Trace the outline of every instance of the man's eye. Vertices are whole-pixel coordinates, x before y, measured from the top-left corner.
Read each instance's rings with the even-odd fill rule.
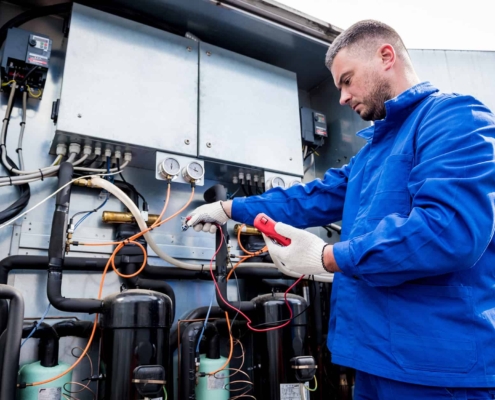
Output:
[[[351,84],[350,83],[350,79],[346,79],[344,83],[347,85]]]

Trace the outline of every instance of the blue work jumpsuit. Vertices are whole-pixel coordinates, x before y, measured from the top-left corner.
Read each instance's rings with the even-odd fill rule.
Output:
[[[334,246],[335,259],[342,272],[335,275],[332,293],[328,343],[333,363],[354,368],[364,373],[399,383],[447,388],[495,388],[495,243],[493,237],[495,225],[495,117],[486,106],[471,96],[441,93],[427,81],[412,87],[395,98],[386,102],[386,118],[357,133],[368,141],[346,167],[328,170],[322,179],[285,189],[275,188],[259,196],[233,199],[232,219],[251,224],[260,211],[276,220],[301,228],[325,225],[342,219],[341,241]],[[454,389],[444,390],[450,398],[470,398],[456,395]]]

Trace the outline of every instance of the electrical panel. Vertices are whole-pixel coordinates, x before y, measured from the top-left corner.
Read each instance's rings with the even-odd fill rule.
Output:
[[[307,144],[311,145],[320,146],[324,144],[324,139],[328,137],[326,116],[320,112],[313,110],[309,108],[303,107],[301,110],[301,128],[303,141]]]
[[[303,165],[302,161],[297,78],[295,73],[204,43],[200,43],[200,57],[199,137],[198,142],[199,156],[206,158],[299,176],[303,176]]]
[[[8,30],[1,60],[1,69],[2,87],[4,91],[9,87],[6,83],[15,80],[21,86],[26,86],[26,89],[31,93],[32,97],[41,98],[43,89],[45,85],[50,59],[52,44],[51,39],[47,36],[16,28],[12,28]]]
[[[197,43],[192,40],[87,7],[74,3],[71,21],[59,106],[56,115],[56,136],[50,152],[55,153],[57,143],[77,142],[92,145],[99,142],[113,150],[119,145],[123,150],[132,149],[153,149],[178,153],[191,156],[197,156],[198,62]],[[133,160],[133,166],[153,169],[155,155],[147,154],[139,165],[139,157]]]

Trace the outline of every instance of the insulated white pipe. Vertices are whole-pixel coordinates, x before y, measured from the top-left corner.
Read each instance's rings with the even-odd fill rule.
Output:
[[[142,217],[139,209],[129,197],[115,185],[108,181],[97,176],[91,178],[92,185],[99,188],[104,189],[116,197],[127,207],[134,217],[139,227],[143,231],[149,228]],[[160,249],[149,232],[146,232],[144,236],[148,244],[155,253],[163,260],[177,267],[190,270],[202,270],[205,268],[200,264],[187,263],[176,259],[170,256]],[[267,263],[244,263],[239,265],[239,268],[244,267],[278,268],[275,264]],[[314,280],[322,282],[333,282],[333,275],[330,274],[326,275],[315,275]],[[301,274],[289,270],[282,266],[278,269],[286,275],[296,278],[300,278]],[[214,264],[212,268],[216,268]]]

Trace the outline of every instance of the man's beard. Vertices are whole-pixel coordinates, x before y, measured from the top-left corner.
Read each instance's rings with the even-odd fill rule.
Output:
[[[375,79],[376,80],[370,80],[370,85],[374,85],[369,95],[361,102],[364,106],[363,109],[359,115],[364,121],[374,121],[384,119],[386,114],[385,102],[393,98],[392,91],[390,85],[387,81]]]

